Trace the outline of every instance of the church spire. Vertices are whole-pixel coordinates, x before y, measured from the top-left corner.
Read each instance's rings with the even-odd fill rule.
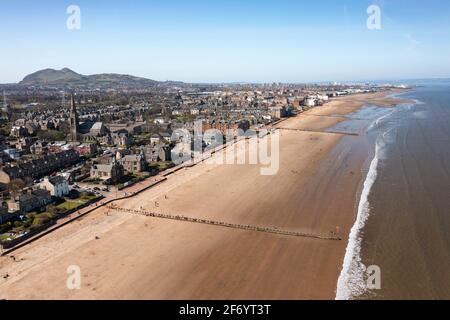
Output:
[[[71,94],[70,113],[70,120],[71,140],[73,141],[77,141],[78,139],[78,127],[79,123],[78,120],[78,116],[74,98],[73,94]]]
[[[71,94],[71,112],[76,112],[76,108],[75,103],[74,96],[75,95]]]

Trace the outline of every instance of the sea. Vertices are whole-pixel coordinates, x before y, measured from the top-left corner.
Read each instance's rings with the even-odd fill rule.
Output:
[[[348,238],[348,244],[336,291],[336,300],[368,299],[450,299],[450,80],[423,80],[408,83],[413,89],[398,95],[416,102],[398,105],[394,108],[389,108],[367,105],[349,116],[349,120],[332,129],[357,130],[366,142],[368,155],[363,174],[365,179],[361,184],[356,220]]]

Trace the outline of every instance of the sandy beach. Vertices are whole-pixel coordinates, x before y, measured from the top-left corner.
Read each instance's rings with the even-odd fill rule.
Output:
[[[347,237],[355,219],[359,194],[363,177],[363,168],[368,156],[361,137],[328,133],[324,130],[346,120],[345,115],[353,112],[365,104],[373,104],[388,107],[405,101],[388,97],[392,91],[337,98],[323,106],[315,108],[280,123],[280,168],[278,174],[271,176],[260,175],[260,165],[220,165],[202,164],[176,172],[164,182],[130,199],[117,202],[118,207],[146,210],[265,227],[275,227],[287,230],[326,235],[338,229],[343,241],[334,241],[278,235],[131,215],[101,207],[82,219],[60,229],[14,252],[15,261],[10,257],[0,257],[0,299],[334,299],[336,286],[347,244]],[[80,290],[67,290],[67,268],[72,265],[80,266],[82,281]]]

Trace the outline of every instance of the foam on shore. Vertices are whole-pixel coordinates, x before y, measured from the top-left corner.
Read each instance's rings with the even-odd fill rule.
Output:
[[[361,248],[362,236],[361,232],[365,225],[370,215],[370,210],[369,195],[374,184],[378,176],[378,167],[385,145],[385,139],[390,129],[379,136],[376,141],[375,148],[375,154],[370,166],[365,180],[358,207],[357,219],[350,232],[342,269],[338,279],[335,300],[349,300],[365,293],[366,289],[365,277],[366,267],[362,262],[361,255]],[[381,121],[392,114],[394,110],[374,121],[369,128],[368,131],[379,125]]]

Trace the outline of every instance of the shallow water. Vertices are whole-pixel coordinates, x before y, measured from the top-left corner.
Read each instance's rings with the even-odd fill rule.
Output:
[[[354,119],[379,117],[368,126],[366,122],[358,128],[370,146],[370,150],[367,179],[362,189],[362,196],[357,221],[350,239],[343,271],[338,284],[338,298],[413,299],[450,299],[450,204],[450,86],[447,82],[419,87],[405,96],[420,100],[419,104],[398,106],[395,110],[370,106],[362,109],[350,117]],[[364,286],[367,276],[364,268],[372,265],[379,266],[381,271],[381,290],[365,290]],[[352,120],[339,125],[353,129],[363,120]]]
[[[450,299],[450,134],[450,86],[446,84],[422,87],[407,95],[412,98],[418,99],[421,103],[411,106],[400,107],[386,120],[388,129],[383,135],[384,156],[380,161],[378,168],[378,177],[369,195],[370,209],[370,217],[364,229],[362,248],[362,260],[365,265],[378,265],[381,269],[382,281],[381,290],[367,292],[362,298],[399,299]]]

